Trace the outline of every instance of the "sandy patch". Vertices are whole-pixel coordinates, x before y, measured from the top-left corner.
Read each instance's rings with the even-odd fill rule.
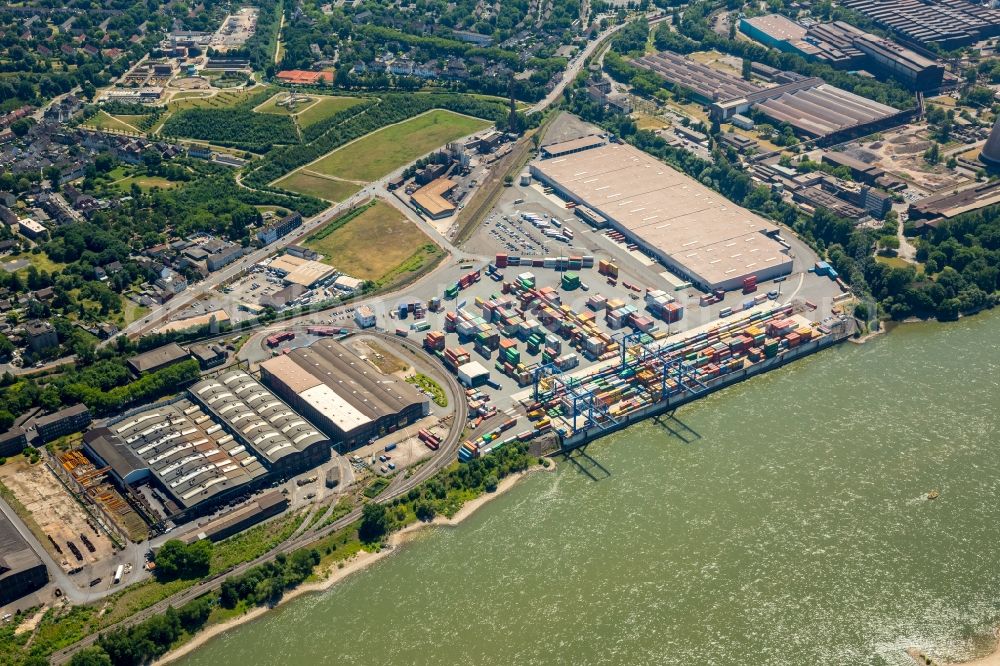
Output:
[[[556,465],[552,464],[547,468],[537,466],[526,471],[510,475],[504,478],[493,493],[486,493],[468,502],[451,518],[439,516],[429,523],[414,523],[392,534],[389,539],[388,547],[374,553],[362,551],[345,562],[342,567],[334,567],[326,571],[324,580],[299,586],[284,595],[278,605],[284,604],[302,595],[326,590],[352,574],[362,570],[395,552],[397,547],[407,543],[416,532],[430,525],[443,526],[456,526],[486,504],[514,487],[517,482],[533,471],[539,470],[554,471]],[[199,633],[186,643],[155,661],[152,666],[162,666],[197,649],[213,638],[233,628],[253,620],[265,614],[270,607],[256,607],[243,615],[212,626]]]

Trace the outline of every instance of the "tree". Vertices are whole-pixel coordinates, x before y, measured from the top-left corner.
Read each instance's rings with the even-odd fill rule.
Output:
[[[894,255],[900,246],[900,242],[898,236],[894,235],[886,235],[879,238],[878,243],[879,249],[885,254]]]
[[[751,79],[752,67],[752,61],[745,57],[742,61],[742,78],[748,81]]]
[[[923,156],[926,162],[932,165],[935,165],[939,163],[941,158],[940,153],[940,145],[936,142],[932,142],[931,146],[925,151]]]
[[[372,543],[378,541],[388,533],[391,525],[390,518],[384,505],[372,502],[364,506],[362,514],[362,521],[359,530],[359,537],[363,543]]]
[[[99,646],[92,646],[80,650],[74,654],[69,662],[70,666],[112,666],[112,662],[108,654]]]
[[[495,474],[490,474],[485,477],[484,482],[484,487],[487,492],[496,492],[499,482]]]
[[[11,124],[10,128],[16,137],[21,138],[25,136],[30,131],[30,125],[26,119],[20,119]]]
[[[176,539],[171,539],[166,542],[156,554],[155,559],[157,577],[164,580],[199,577],[207,574],[211,563],[212,543],[207,540],[201,540],[188,545]]]
[[[424,522],[429,522],[433,520],[436,514],[436,510],[434,506],[431,502],[422,500],[417,502],[414,507],[415,514],[418,519]]]

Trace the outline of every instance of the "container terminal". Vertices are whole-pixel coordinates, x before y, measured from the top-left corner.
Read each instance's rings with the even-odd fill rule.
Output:
[[[446,321],[463,322],[474,342],[473,349],[487,357],[494,340],[500,353],[494,367],[500,373],[513,376],[524,389],[512,399],[531,423],[530,429],[505,435],[518,421],[513,418],[464,443],[458,456],[465,462],[514,441],[527,441],[548,433],[556,435],[562,453],[635,422],[675,408],[708,393],[772,369],[846,339],[854,332],[853,319],[837,316],[817,323],[797,312],[791,304],[777,305],[762,294],[746,300],[742,311],[668,339],[668,330],[645,325],[651,318],[635,308],[598,297],[588,299],[588,310],[582,313],[560,303],[559,293],[551,287],[536,289],[524,275],[502,290],[517,297],[478,302],[483,311],[497,315],[496,326],[464,310],[446,315]],[[469,373],[468,364],[482,367],[464,348],[447,348],[437,354],[466,382],[483,373]],[[684,316],[682,309],[661,306],[666,294],[658,290],[646,290],[646,308],[669,318]],[[544,345],[540,362],[522,364],[515,339],[501,339],[500,330],[525,341],[530,352]],[[599,316],[612,327],[621,326],[620,318],[629,321],[633,332],[602,332],[596,322]],[[423,343],[429,348],[440,347],[441,332],[427,332]],[[595,363],[575,373],[581,355]],[[481,402],[484,395],[470,387],[470,398]],[[575,351],[563,349],[563,341]]]

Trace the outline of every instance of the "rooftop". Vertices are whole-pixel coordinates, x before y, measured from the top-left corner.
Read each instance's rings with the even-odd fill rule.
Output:
[[[185,399],[171,404],[156,405],[107,426],[89,431],[85,436],[86,444],[124,479],[138,471],[152,473],[180,507],[187,508],[264,475],[266,471],[255,455],[218,424],[197,405]]]
[[[750,273],[789,262],[781,245],[765,234],[778,231],[775,225],[729,201],[700,183],[631,146],[610,144],[590,151],[537,162],[532,167],[608,219],[710,283],[717,283],[731,279],[734,275]]]
[[[697,62],[689,58],[666,51],[641,57],[633,61],[635,65],[658,74],[674,85],[679,85],[689,89],[705,100],[729,100],[739,98],[760,90],[761,88],[736,76]]]
[[[284,281],[288,284],[298,284],[308,288],[332,276],[336,271],[333,267],[320,262],[285,254],[274,258],[270,263],[269,267],[284,274]]]
[[[592,135],[587,136],[542,146],[542,152],[549,156],[556,156],[597,147],[605,143],[604,139],[598,135]]]
[[[325,438],[322,434],[251,376],[242,370],[234,370],[197,383],[190,388],[189,393],[219,420],[227,423],[232,431],[241,433],[240,437],[272,465],[285,456],[305,450],[309,446]]]
[[[454,189],[457,183],[449,178],[438,178],[427,185],[417,190],[412,196],[413,201],[430,215],[434,216],[455,210],[456,205],[444,198],[444,195]]]
[[[157,333],[162,333],[183,331],[199,327],[210,323],[214,320],[217,324],[222,324],[229,321],[230,317],[224,310],[220,309],[201,315],[169,322],[165,324],[156,330]]]
[[[175,362],[183,360],[189,357],[189,353],[186,350],[175,343],[171,343],[143,353],[138,354],[132,357],[128,360],[128,364],[138,373],[142,373],[160,368]]]
[[[949,218],[990,205],[1000,203],[1000,180],[978,184],[974,187],[963,190],[956,193],[948,192],[931,196],[911,205],[911,210],[920,217],[933,218],[940,217]]]
[[[14,524],[0,511],[0,584],[3,584],[3,580],[10,571],[15,575],[20,572],[44,564],[37,554],[21,536]]]
[[[382,373],[338,342],[331,339],[322,339],[309,346],[293,349],[289,353],[269,359],[260,365],[264,378],[279,381],[345,432],[385,416],[398,413],[413,405],[427,402],[427,398],[409,384],[397,378]]]
[[[44,427],[60,421],[63,419],[75,417],[88,412],[86,405],[81,403],[65,408],[53,413],[36,418],[34,422],[36,428]]]

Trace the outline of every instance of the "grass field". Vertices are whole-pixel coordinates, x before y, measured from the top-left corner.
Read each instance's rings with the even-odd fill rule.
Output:
[[[337,97],[309,95],[310,100],[297,104],[292,110],[285,106],[279,106],[277,103],[288,97],[288,93],[281,92],[275,95],[254,109],[258,113],[293,116],[303,128],[324,120],[342,110],[350,108],[361,103],[361,99],[349,97]]]
[[[418,270],[437,257],[442,252],[417,226],[388,204],[380,201],[334,231],[324,236],[321,230],[306,240],[304,245],[324,255],[322,261],[349,275],[365,280],[380,281],[397,277],[403,273]],[[330,224],[338,224],[336,219]],[[373,252],[375,246],[379,251]]]
[[[900,257],[891,257],[876,255],[875,258],[876,262],[883,264],[890,267],[903,269],[908,268],[915,268],[918,275],[922,275],[924,272],[924,268],[923,264],[910,262]]]
[[[309,170],[348,179],[369,182],[377,179],[392,171],[453,140],[486,128],[491,124],[487,121],[469,117],[442,110],[435,110],[399,124],[381,129],[334,151],[308,166]]]
[[[310,107],[305,108],[295,117],[301,127],[305,128],[322,121],[345,109],[356,106],[362,102],[361,99],[349,97],[323,97],[319,102]]]
[[[167,105],[168,111],[173,112],[195,108],[224,108],[233,106],[240,103],[263,90],[259,85],[253,88],[244,90],[227,90],[210,97],[185,97],[171,100]]]
[[[83,125],[100,130],[108,130],[130,132],[135,133],[138,129],[133,127],[110,115],[103,110],[99,110],[96,114],[86,121]]]
[[[162,177],[156,176],[137,175],[124,178],[115,182],[114,186],[124,191],[129,191],[131,187],[132,183],[136,183],[143,192],[148,192],[154,187],[158,187],[165,190],[180,186],[180,182],[173,182]]]
[[[276,186],[292,191],[313,196],[330,201],[339,202],[349,197],[361,189],[360,185],[343,181],[333,180],[304,171],[296,171],[275,183]]]
[[[38,253],[28,252],[8,256],[3,259],[4,263],[15,261],[24,260],[28,261],[30,265],[34,265],[39,271],[43,271],[51,272],[64,270],[68,264],[57,262],[49,258],[46,253],[43,251]],[[28,266],[23,268],[17,270],[27,270]]]

